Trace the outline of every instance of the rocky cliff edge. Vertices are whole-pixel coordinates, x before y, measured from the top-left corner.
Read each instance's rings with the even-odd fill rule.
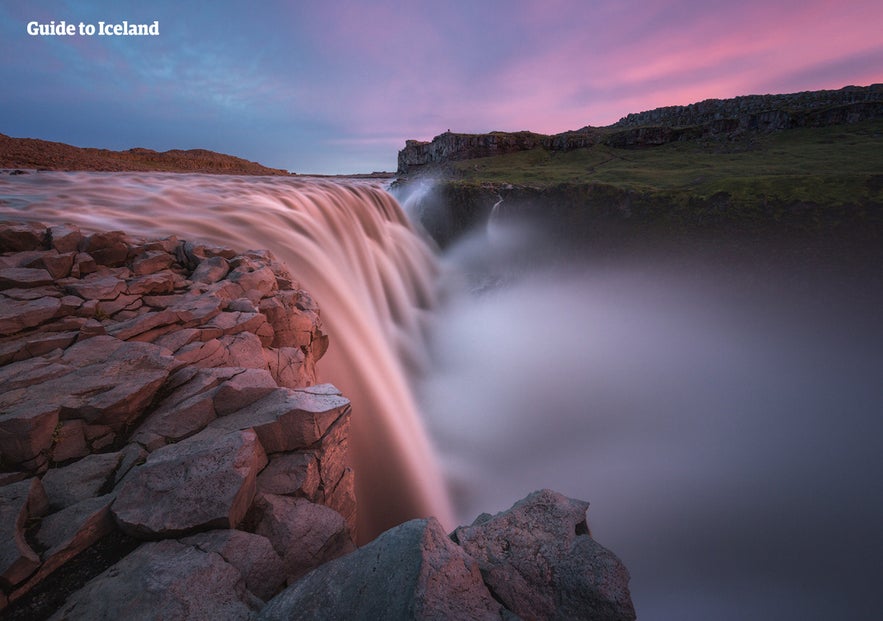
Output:
[[[535,493],[498,516],[485,516],[447,537],[435,519],[408,521],[357,551],[352,537],[357,505],[345,450],[352,407],[334,386],[316,384],[315,364],[329,346],[315,302],[268,252],[241,252],[178,239],[142,240],[119,231],[87,233],[72,225],[0,222],[0,610],[7,619],[87,619],[540,618],[633,619],[627,572],[618,559],[590,538],[585,520],[586,504],[546,491]]]

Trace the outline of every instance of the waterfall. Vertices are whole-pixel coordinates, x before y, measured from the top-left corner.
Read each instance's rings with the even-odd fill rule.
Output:
[[[447,527],[455,526],[445,488],[412,394],[409,378],[423,369],[427,321],[435,303],[436,259],[421,238],[416,235],[396,201],[373,182],[338,183],[280,177],[245,177],[186,174],[41,173],[0,177],[0,217],[49,223],[72,222],[87,230],[121,230],[148,238],[176,235],[245,250],[266,248],[287,265],[296,279],[316,298],[331,345],[318,367],[321,380],[336,384],[354,403],[349,455],[356,474],[359,538],[365,540],[406,519],[435,515]]]

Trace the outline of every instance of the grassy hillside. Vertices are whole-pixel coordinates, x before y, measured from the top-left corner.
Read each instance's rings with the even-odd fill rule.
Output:
[[[680,204],[725,193],[731,205],[757,205],[767,202],[847,205],[883,203],[883,121],[875,120],[850,125],[786,130],[770,134],[747,134],[738,140],[706,139],[632,148],[618,148],[602,145],[569,151],[548,151],[541,149],[448,163],[451,176],[459,184],[469,186],[510,184],[540,189],[566,184],[604,185],[643,195],[653,195]]]

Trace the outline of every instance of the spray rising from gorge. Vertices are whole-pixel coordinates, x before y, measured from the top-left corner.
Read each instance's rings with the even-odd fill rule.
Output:
[[[174,234],[245,248],[269,248],[316,297],[332,344],[318,367],[323,380],[337,384],[354,402],[352,443],[363,538],[412,515],[439,515],[447,526],[471,521],[479,510],[497,511],[534,489],[548,487],[591,501],[589,523],[597,540],[617,551],[632,574],[631,589],[639,617],[658,619],[789,619],[870,618],[879,610],[876,580],[880,495],[875,493],[883,401],[883,338],[876,315],[883,299],[878,276],[823,256],[807,261],[800,248],[754,246],[750,251],[697,244],[687,248],[641,246],[576,254],[509,217],[505,201],[489,223],[435,255],[409,224],[395,200],[376,186],[280,179],[143,174],[43,173],[0,178],[0,212],[4,218],[76,222],[85,228],[114,229],[151,236]],[[445,215],[423,213],[434,190],[428,183],[400,201],[406,213],[443,222]]]

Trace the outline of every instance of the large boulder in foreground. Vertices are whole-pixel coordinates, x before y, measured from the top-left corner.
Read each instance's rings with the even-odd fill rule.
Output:
[[[297,619],[333,620],[340,619],[359,620],[394,619],[497,620],[501,619],[501,607],[492,597],[484,585],[476,563],[448,538],[437,521],[430,518],[409,521],[384,533],[372,542],[349,555],[325,564],[310,573],[271,600],[258,617],[262,621],[285,621]]]
[[[582,619],[594,621],[624,621],[636,618],[628,587],[629,573],[618,558],[591,538],[586,522],[588,503],[571,499],[550,490],[541,490],[516,503],[512,508],[495,516],[482,515],[470,526],[457,528],[452,536],[469,555],[478,561],[485,581],[500,602],[520,617],[534,619]]]
[[[248,591],[243,577],[235,567],[225,561],[221,555],[171,540],[145,544],[91,581],[74,595],[50,618],[54,621],[116,621],[120,619],[143,621],[154,621],[178,619],[193,621],[231,621],[252,619],[255,610],[262,603]]]

